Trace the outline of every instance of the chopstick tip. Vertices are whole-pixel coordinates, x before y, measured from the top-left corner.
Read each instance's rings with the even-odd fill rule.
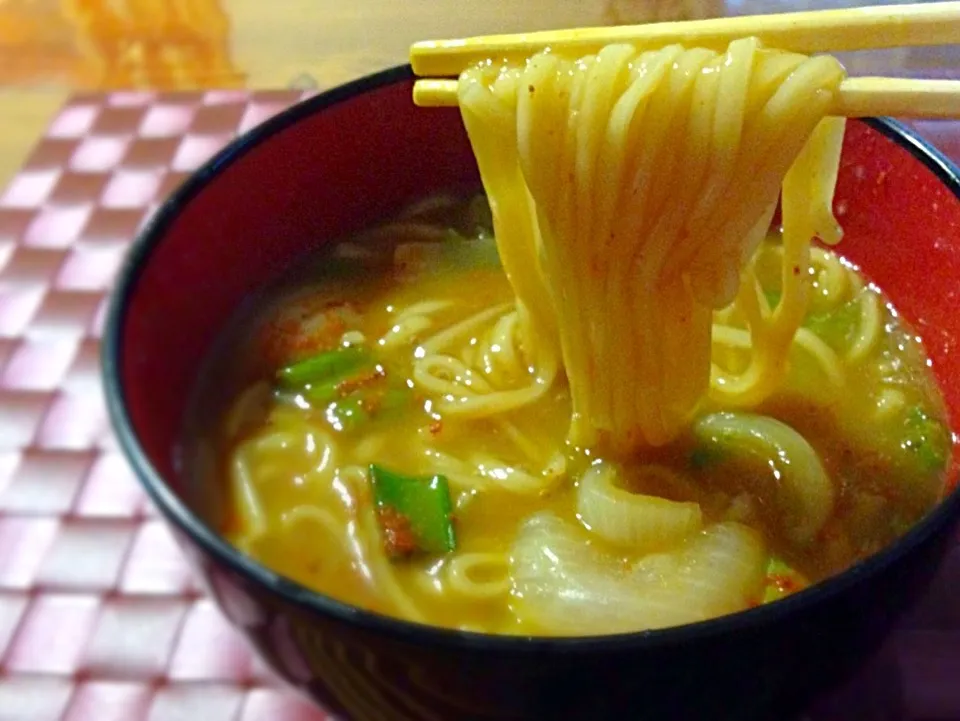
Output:
[[[457,80],[428,79],[415,81],[413,89],[413,103],[420,107],[454,107],[458,105],[457,86]]]

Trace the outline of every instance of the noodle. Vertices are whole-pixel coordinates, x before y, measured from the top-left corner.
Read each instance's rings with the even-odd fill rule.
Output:
[[[375,518],[375,511],[372,505],[368,504],[360,509],[357,521],[359,532],[355,535],[364,540],[362,556],[372,577],[371,586],[390,601],[392,606],[412,620],[423,621],[423,615],[414,602],[398,582],[395,571],[389,563],[378,541],[379,533]]]
[[[333,540],[342,537],[341,528],[342,524],[331,512],[312,506],[298,506],[283,514],[280,521],[284,527],[291,530],[298,524],[306,522],[312,522],[317,524],[326,531]]]
[[[802,351],[811,358],[819,369],[831,392],[835,395],[841,391],[845,382],[845,373],[842,360],[833,349],[819,337],[806,328],[799,328],[794,336],[793,347]],[[738,350],[742,352],[751,349],[751,340],[749,332],[741,328],[717,324],[714,328],[713,343],[729,351]],[[721,378],[725,376],[727,372],[715,361],[712,366],[714,377]]]
[[[451,356],[441,355],[429,355],[414,361],[413,379],[421,387],[440,398],[435,403],[436,411],[453,416],[486,417],[503,413],[534,402],[550,390],[558,370],[552,363],[539,368],[540,375],[533,378],[528,385],[518,389],[495,391],[485,380],[459,360]]]
[[[430,328],[434,323],[428,316],[448,308],[453,304],[449,301],[437,301],[420,302],[406,308],[395,318],[394,323],[388,331],[377,343],[382,347],[390,347],[404,345],[412,342],[419,333]]]
[[[421,343],[420,347],[427,353],[438,353],[444,350],[452,343],[475,331],[479,327],[502,315],[511,304],[502,304],[484,310],[442,331]]]
[[[502,316],[489,334],[479,350],[479,355],[484,373],[495,383],[501,386],[528,372],[521,359],[519,349],[515,341],[519,320],[518,312],[513,312]]]
[[[563,467],[555,462],[550,463],[540,474],[532,474],[494,458],[478,455],[468,462],[438,450],[428,449],[426,453],[439,473],[447,477],[452,485],[459,490],[478,491],[488,491],[493,488],[519,495],[541,495],[555,487],[563,479]]]
[[[509,560],[505,554],[472,552],[460,554],[453,558],[446,564],[446,581],[450,589],[461,595],[477,600],[486,600],[506,596],[510,591],[509,568]]]
[[[243,518],[244,526],[249,529],[250,535],[255,536],[265,531],[267,527],[267,518],[261,502],[253,483],[245,455],[238,451],[234,457],[230,472],[232,490]]]
[[[410,314],[402,318],[398,318],[395,323],[385,335],[379,341],[379,345],[383,347],[389,347],[403,345],[411,342],[418,334],[431,327],[432,321],[424,315]]]
[[[846,357],[847,362],[851,364],[859,363],[868,355],[879,340],[882,331],[881,324],[880,301],[876,294],[867,289],[861,291],[859,300],[860,322],[855,340],[847,352]]]
[[[248,443],[252,451],[259,453],[281,451],[301,445],[308,454],[313,454],[316,450],[311,450],[310,445],[305,438],[291,431],[286,432],[276,432],[250,440]]]
[[[811,304],[811,309],[818,312],[826,312],[837,308],[843,301],[852,287],[851,277],[853,273],[844,266],[836,255],[814,246],[811,250],[811,264],[816,271],[818,293],[814,295]]]
[[[735,40],[723,54],[674,46],[643,54],[626,45],[607,46],[596,55],[572,61],[550,53],[537,54],[522,67],[477,66],[461,74],[459,104],[497,221],[499,208],[509,207],[512,222],[495,228],[498,246],[521,309],[537,308],[536,322],[523,325],[524,349],[542,348],[550,335],[537,329],[556,326],[560,346],[544,355],[561,355],[574,405],[569,438],[579,446],[607,445],[622,452],[668,442],[682,430],[705,394],[730,405],[753,405],[771,393],[781,379],[792,338],[807,309],[809,292],[809,240],[814,234],[834,243],[840,235],[830,209],[844,120],[823,118],[844,73],[836,61],[764,50],[755,39]],[[750,323],[751,361],[742,375],[716,374],[710,384],[711,312],[754,288],[740,286],[740,275],[768,226],[783,181],[784,255],[781,301],[770,313],[754,312]],[[523,253],[528,263],[507,262]]]
[[[842,364],[834,351],[818,336],[806,328],[799,328],[796,334],[796,345],[808,352],[821,368],[825,377],[830,385],[838,391],[842,388],[845,382],[845,375]]]
[[[775,585],[800,589],[863,557],[931,504],[949,452],[949,435],[926,385],[920,339],[904,332],[878,289],[829,248],[842,236],[831,209],[845,120],[825,116],[845,73],[835,59],[770,50],[748,37],[719,52],[676,45],[643,51],[622,43],[578,59],[544,51],[519,64],[487,62],[465,70],[458,83],[461,115],[479,167],[485,194],[429,197],[358,238],[387,250],[341,242],[335,250],[357,276],[291,293],[270,336],[273,380],[239,388],[217,427],[234,507],[228,533],[242,549],[290,577],[355,604],[411,620],[483,632],[573,634],[632,631],[698,621],[769,601]],[[343,694],[360,693],[360,679],[342,678]],[[780,203],[781,232],[770,229]]]
[[[497,422],[504,433],[510,440],[523,454],[529,462],[537,463],[543,460],[543,453],[541,449],[543,445],[530,440],[514,423],[502,419]],[[561,450],[557,449],[556,454],[563,458]]]

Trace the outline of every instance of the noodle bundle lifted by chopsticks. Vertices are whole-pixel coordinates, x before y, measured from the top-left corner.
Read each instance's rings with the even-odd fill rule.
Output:
[[[594,56],[567,58],[545,50],[518,67],[487,62],[466,70],[459,79],[459,104],[493,211],[499,255],[518,300],[519,331],[525,356],[533,367],[554,367],[562,359],[574,404],[569,440],[576,445],[624,453],[669,442],[688,426],[696,408],[709,394],[727,406],[754,405],[775,390],[785,371],[787,353],[808,306],[810,241],[815,235],[832,244],[841,238],[831,207],[843,133],[844,119],[826,117],[845,74],[837,60],[764,49],[755,38],[732,41],[725,53],[676,46],[640,53],[631,45],[609,45]],[[713,313],[735,302],[750,330],[750,357],[744,372],[735,375],[711,365]],[[779,300],[773,308],[761,290],[750,262],[773,217],[782,188],[783,268]]]

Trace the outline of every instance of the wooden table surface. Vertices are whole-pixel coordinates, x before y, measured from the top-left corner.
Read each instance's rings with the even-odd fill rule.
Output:
[[[14,173],[56,109],[72,91],[144,88],[167,90],[233,87],[274,88],[294,85],[323,88],[405,60],[409,44],[418,39],[493,32],[672,19],[681,19],[857,4],[847,0],[375,0],[245,0],[0,0],[0,188]],[[955,47],[917,54],[894,52],[865,63],[872,70],[877,66],[955,72],[960,65]]]
[[[278,88],[293,83],[326,87],[405,60],[409,43],[421,38],[514,29],[559,27],[588,23],[608,23],[624,16],[687,15],[703,0],[612,0],[276,0],[0,0],[0,188],[12,176],[56,109],[72,91],[137,87],[169,90],[220,87]]]

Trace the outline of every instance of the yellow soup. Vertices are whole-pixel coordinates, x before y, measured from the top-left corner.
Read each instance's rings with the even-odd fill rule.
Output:
[[[328,250],[243,310],[209,359],[193,411],[194,424],[211,429],[188,452],[213,455],[230,504],[221,529],[241,550],[287,577],[349,603],[408,620],[491,633],[578,635],[658,628],[723,615],[781,597],[830,576],[888,544],[927,512],[940,498],[951,440],[919,340],[901,321],[879,290],[828,250],[813,249],[813,295],[779,390],[758,406],[728,409],[701,403],[687,431],[665,445],[625,456],[568,444],[572,402],[562,369],[528,369],[517,336],[518,316],[511,288],[498,262],[485,199],[434,197],[402,213],[398,219]],[[745,321],[734,306],[714,314],[713,373],[740,373],[746,363]],[[770,235],[751,262],[771,308],[777,304],[781,257],[778,234]]]

